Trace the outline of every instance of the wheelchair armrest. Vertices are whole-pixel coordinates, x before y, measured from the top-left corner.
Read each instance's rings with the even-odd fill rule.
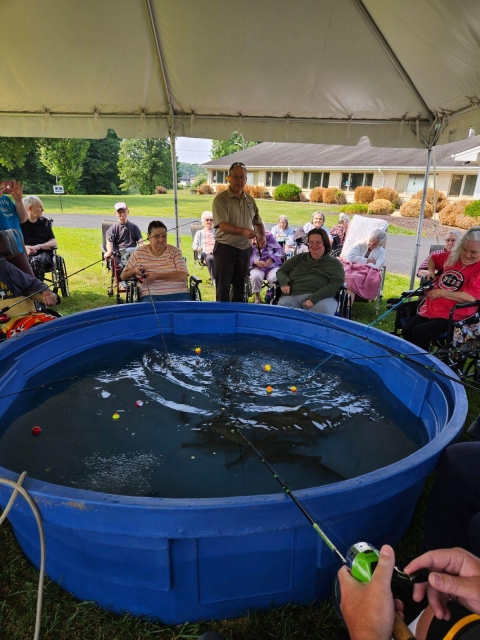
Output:
[[[202,284],[202,279],[194,275],[190,275],[190,281],[195,283],[198,286],[201,282]]]
[[[413,289],[415,290],[410,290],[402,292],[400,295],[400,296],[402,299],[406,297],[411,297],[416,291],[417,293],[417,289]]]

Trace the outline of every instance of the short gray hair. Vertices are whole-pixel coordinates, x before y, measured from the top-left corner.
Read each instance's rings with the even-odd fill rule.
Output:
[[[374,229],[370,235],[369,241],[374,240],[378,242],[381,247],[385,248],[387,239],[387,235],[384,230],[378,229]]]
[[[340,213],[339,214],[339,222],[342,223],[347,223],[350,221],[350,217],[346,214],[342,212]]]
[[[285,222],[287,227],[289,226],[289,222],[287,216],[283,215],[280,215],[278,219],[277,223],[281,221],[282,219]]]
[[[201,220],[202,224],[204,222],[206,217],[209,216],[213,216],[212,212],[210,211],[204,211],[201,215]]]
[[[43,204],[40,198],[34,195],[28,195],[23,198],[22,202],[26,209],[27,209],[37,203]]]
[[[445,263],[446,266],[450,266],[454,264],[459,260],[460,260],[461,254],[465,245],[467,241],[475,241],[480,242],[480,226],[474,226],[469,229],[463,236],[459,242],[457,242]]]
[[[311,216],[311,221],[310,221],[313,225],[313,220],[314,216],[319,215],[322,217],[323,223],[324,225],[325,221],[325,215],[323,211],[318,210],[318,211],[313,212]]]

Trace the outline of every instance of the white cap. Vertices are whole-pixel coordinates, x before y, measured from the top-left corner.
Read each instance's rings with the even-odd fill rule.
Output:
[[[127,209],[127,207],[126,203],[122,202],[117,202],[114,207],[115,211],[117,211],[120,209]]]

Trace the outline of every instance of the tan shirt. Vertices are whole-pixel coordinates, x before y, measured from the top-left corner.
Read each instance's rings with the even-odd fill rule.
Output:
[[[262,224],[262,223],[255,200],[249,195],[244,192],[239,200],[229,188],[216,196],[213,202],[212,207],[214,226],[216,230],[215,240],[222,244],[227,244],[242,249],[247,249],[251,247],[252,241],[242,235],[236,235],[223,232],[218,226],[222,222],[227,222],[235,226],[244,228],[253,229],[255,224]]]

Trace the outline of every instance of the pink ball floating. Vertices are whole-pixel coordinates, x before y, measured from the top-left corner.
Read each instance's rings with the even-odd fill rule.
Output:
[[[144,403],[142,400],[138,400],[135,402],[135,406],[138,407],[142,407]]]
[[[34,426],[32,429],[32,435],[37,436],[39,436],[42,432],[42,430],[40,426]]]

